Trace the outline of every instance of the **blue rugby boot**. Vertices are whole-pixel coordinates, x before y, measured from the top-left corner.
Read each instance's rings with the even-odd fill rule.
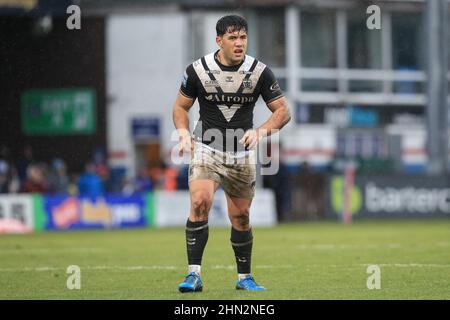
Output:
[[[202,291],[203,286],[201,278],[198,274],[194,272],[190,272],[185,278],[184,282],[179,285],[179,291],[183,293],[190,292],[197,292]]]
[[[251,275],[247,275],[244,279],[240,280],[237,281],[236,285],[236,289],[239,290],[259,291],[267,290],[266,289],[266,288],[257,284],[254,279]]]

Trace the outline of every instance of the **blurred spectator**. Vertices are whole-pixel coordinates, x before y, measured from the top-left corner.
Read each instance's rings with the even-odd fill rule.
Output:
[[[147,168],[143,165],[139,170],[137,175],[135,179],[134,180],[134,188],[135,192],[149,192],[153,190],[153,183],[149,176]]]
[[[0,160],[0,194],[10,193],[9,184],[9,166],[7,162],[3,160]]]
[[[15,172],[12,161],[11,160],[11,156],[10,151],[8,147],[3,144],[0,148],[0,193],[6,193],[17,192],[17,185],[15,189],[14,186],[13,176]]]
[[[12,160],[10,149],[5,145],[1,145],[3,146],[0,146],[0,160],[6,161],[8,165],[11,166],[13,165]]]
[[[79,175],[77,174],[71,174],[70,177],[68,187],[68,194],[72,195],[76,195],[79,193],[78,188]]]
[[[102,195],[104,192],[104,188],[102,180],[99,175],[95,172],[95,165],[92,163],[88,163],[86,166],[86,171],[79,177],[78,184],[78,189],[79,195],[83,196],[87,196],[94,197]]]
[[[151,179],[153,183],[154,189],[162,189],[164,185],[164,172],[167,167],[167,166],[163,160],[161,160],[158,165],[150,166],[149,173],[150,179]]]
[[[35,164],[31,164],[27,166],[27,176],[22,188],[23,192],[30,193],[45,193],[47,190],[47,185],[45,180],[44,171],[42,166]]]
[[[127,195],[132,195],[130,194],[149,192],[153,190],[153,183],[148,174],[148,169],[144,166],[140,167],[136,177],[134,178],[127,178],[129,177],[124,178],[124,184],[122,190],[123,193]]]
[[[60,159],[54,159],[52,162],[52,169],[49,176],[48,180],[49,186],[49,192],[56,194],[67,194],[69,186],[69,179],[67,175],[66,165],[64,161]]]
[[[103,186],[104,191],[110,193],[120,192],[121,188],[121,184],[117,185],[118,181],[114,181],[114,179],[111,175],[109,168],[107,164],[105,155],[102,148],[98,148],[94,151],[93,162],[95,169],[95,173],[101,178]]]
[[[149,174],[151,179],[153,183],[154,189],[162,189],[168,191],[172,191],[177,190],[178,186],[178,179],[179,173],[177,167],[173,166],[168,166],[163,159],[160,159],[159,164],[156,166],[150,167]]]
[[[177,185],[179,190],[188,190],[189,188],[188,178],[189,174],[189,165],[186,165],[184,164],[180,166],[178,170]]]
[[[107,182],[106,188],[106,192],[118,194],[116,193],[122,193],[124,192],[124,188],[128,185],[130,185],[131,190],[132,188],[132,180],[130,179],[127,180],[126,173],[126,168],[122,166],[116,166],[109,169],[109,178]]]
[[[17,165],[18,175],[21,182],[24,182],[27,177],[28,171],[27,173],[28,166],[34,163],[33,148],[29,145],[28,145],[23,148],[23,153],[20,159],[18,160]]]
[[[106,160],[103,152],[99,147],[94,153],[93,161],[95,168],[95,173],[105,182],[108,180],[109,176],[109,169],[106,163]]]
[[[305,161],[301,165],[300,171],[295,178],[295,187],[293,191],[294,207],[293,213],[296,218],[305,219],[314,219],[324,218],[325,214],[325,203],[326,203],[324,195],[325,189],[325,177],[319,172],[314,171],[310,166],[309,163]]]
[[[17,193],[20,191],[21,183],[20,185],[20,180],[15,167],[11,166],[9,172],[9,193]]]
[[[163,184],[163,189],[167,191],[173,191],[177,190],[178,171],[176,167],[172,166],[167,166],[164,171]]]
[[[122,188],[121,193],[127,196],[128,196],[132,195],[136,193],[135,187],[133,183],[133,180],[129,177],[124,176],[122,184]]]

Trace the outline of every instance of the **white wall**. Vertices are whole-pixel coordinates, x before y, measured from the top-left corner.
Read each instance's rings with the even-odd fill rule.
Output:
[[[188,214],[188,210],[190,201],[189,192],[185,191],[168,192],[162,191],[157,191],[155,195],[155,227],[179,227],[185,225]],[[256,189],[255,195],[250,212],[250,219],[251,225],[259,227],[268,227],[276,225],[277,221],[275,203],[275,199],[273,191],[268,189]],[[231,226],[227,212],[227,203],[224,191],[220,188],[214,195],[213,203],[209,215],[209,225],[214,226]]]
[[[306,161],[313,165],[327,165],[332,161],[333,155],[336,149],[336,131],[335,126],[318,124],[303,124],[303,125],[290,128],[282,137],[282,141],[284,145],[285,156],[284,160],[289,164],[298,164],[304,161]]]
[[[174,128],[171,115],[172,106],[179,88],[185,64],[185,48],[187,21],[183,14],[171,12],[151,14],[142,15],[134,14],[109,16],[107,23],[107,79],[108,113],[107,125],[108,149],[110,153],[125,152],[125,158],[112,158],[109,163],[113,166],[123,165],[130,169],[127,174],[134,174],[135,158],[133,141],[131,135],[130,122],[132,117],[138,115],[155,115],[161,117],[161,141],[164,146],[169,146],[171,134]]]
[[[426,128],[422,125],[391,125],[386,128],[387,133],[393,135],[401,135],[402,160],[404,165],[425,165],[427,161],[426,140]]]

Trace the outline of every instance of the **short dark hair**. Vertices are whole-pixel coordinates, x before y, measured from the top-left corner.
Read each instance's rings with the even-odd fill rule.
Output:
[[[227,15],[218,20],[216,27],[217,36],[223,36],[225,33],[239,31],[243,29],[244,29],[246,33],[248,29],[248,26],[247,21],[243,17],[236,15]]]

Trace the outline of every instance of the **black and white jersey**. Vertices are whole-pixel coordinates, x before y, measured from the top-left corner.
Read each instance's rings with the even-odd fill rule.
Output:
[[[194,99],[198,98],[200,109],[200,117],[194,132],[195,140],[206,144],[215,149],[223,151],[240,151],[245,149],[239,142],[246,130],[253,128],[253,110],[258,98],[261,95],[267,104],[283,96],[283,94],[273,73],[265,64],[247,54],[241,64],[234,66],[224,66],[215,58],[218,51],[207,55],[197,60],[188,66],[183,76],[180,92],[186,97]]]

